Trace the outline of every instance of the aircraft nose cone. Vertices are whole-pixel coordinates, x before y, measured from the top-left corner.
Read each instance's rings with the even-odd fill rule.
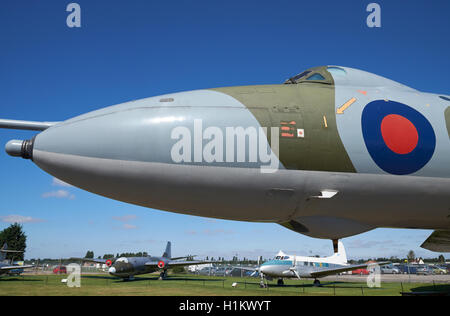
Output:
[[[263,273],[264,274],[268,272],[269,270],[268,266],[266,266],[262,265],[259,269],[260,273]]]
[[[21,140],[11,140],[6,144],[5,149],[8,155],[15,157],[19,157],[21,156],[23,141]]]
[[[114,267],[110,267],[108,271],[110,274],[115,274],[116,272],[116,268]]]
[[[5,146],[5,150],[8,155],[15,157],[21,157],[25,159],[32,159],[33,151],[34,140],[25,140],[27,141],[19,140],[10,140]]]

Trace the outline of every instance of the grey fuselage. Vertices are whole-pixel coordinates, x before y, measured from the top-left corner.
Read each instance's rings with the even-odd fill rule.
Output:
[[[137,275],[152,273],[159,270],[154,267],[145,265],[148,262],[157,262],[162,260],[166,262],[169,260],[167,258],[157,257],[153,257],[149,256],[147,257],[123,257],[116,260],[111,266],[108,271],[111,275],[118,277],[126,279]]]
[[[52,126],[36,136],[26,151],[38,166],[59,179],[90,192],[121,201],[151,208],[192,215],[230,220],[277,223],[297,232],[318,238],[337,239],[361,233],[379,227],[431,229],[450,229],[450,102],[438,95],[423,93],[378,76],[349,68],[321,67],[312,69],[322,75],[323,81],[300,81],[295,84],[237,87],[182,92],[125,103],[85,114]],[[375,156],[387,146],[380,140],[368,139],[361,119],[369,105],[375,110],[405,108],[431,126],[430,141],[422,138],[422,127],[416,126],[419,138],[400,145],[394,136],[392,148],[400,153],[386,153],[394,158]],[[229,143],[229,129],[260,132],[263,127],[269,128],[263,133],[255,134],[260,149],[269,144],[269,161],[261,154],[252,157],[250,135],[244,137],[245,150],[240,152],[238,136],[230,134],[234,142]],[[320,198],[324,189],[338,192],[331,198]],[[275,150],[273,141],[279,139],[279,151]],[[413,152],[403,154],[403,144]],[[279,135],[271,133],[271,128],[279,129]],[[394,121],[399,118],[397,114],[388,116]],[[272,173],[263,169],[276,166]],[[388,120],[388,134],[393,127]]]
[[[291,269],[293,265],[293,260],[271,260],[261,265],[259,271],[265,276],[275,278],[297,278],[297,276]],[[324,263],[304,262],[298,261],[300,262],[296,262],[295,268],[299,277],[304,278],[310,278],[312,277],[311,273],[318,272],[330,269],[335,269],[344,268],[349,265],[342,264],[330,263]]]

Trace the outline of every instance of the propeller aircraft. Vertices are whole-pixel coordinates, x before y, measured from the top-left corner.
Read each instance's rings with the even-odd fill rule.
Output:
[[[6,260],[6,254],[11,253],[23,253],[23,251],[19,251],[11,250],[8,249],[8,245],[5,243],[0,250],[0,275],[18,275],[22,273],[24,269],[32,268],[36,267],[32,265],[22,265],[12,264]]]
[[[242,269],[258,272],[261,278],[261,287],[266,287],[265,279],[278,278],[278,285],[284,285],[283,279],[288,278],[314,278],[314,286],[320,286],[319,278],[340,273],[369,267],[373,265],[369,263],[365,264],[352,265],[348,264],[346,252],[343,244],[340,240],[338,243],[338,251],[331,256],[323,258],[298,256],[294,255],[288,255],[281,251],[276,256],[274,259],[267,261],[260,265],[260,259],[258,259],[258,268],[253,268],[238,267]],[[381,265],[389,264],[386,262],[376,264]]]

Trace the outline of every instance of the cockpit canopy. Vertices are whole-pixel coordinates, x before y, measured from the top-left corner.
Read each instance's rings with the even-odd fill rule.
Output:
[[[283,83],[286,84],[297,84],[307,82],[312,83],[333,84],[333,80],[331,74],[327,71],[327,67],[315,67],[307,70],[295,76],[290,78]]]
[[[127,258],[125,257],[121,257],[117,259],[116,262],[118,262],[129,263]]]
[[[277,256],[273,259],[278,260],[288,260],[291,258],[288,256]]]
[[[297,75],[290,78],[283,83],[286,84],[307,84],[309,83],[342,86],[369,87],[380,88],[380,87],[397,89],[412,92],[417,92],[417,90],[404,85],[397,82],[372,73],[347,67],[335,66],[323,66],[311,68]],[[445,96],[440,98],[447,100]]]

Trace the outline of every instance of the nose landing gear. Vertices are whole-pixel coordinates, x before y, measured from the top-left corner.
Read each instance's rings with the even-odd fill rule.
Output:
[[[135,278],[134,275],[132,275],[128,276],[128,277],[123,279],[123,281],[127,282],[130,281],[134,281]]]
[[[167,270],[165,270],[161,272],[159,278],[159,280],[163,280],[167,278]]]
[[[264,274],[262,273],[260,273],[260,288],[267,288],[267,283],[264,277]]]

